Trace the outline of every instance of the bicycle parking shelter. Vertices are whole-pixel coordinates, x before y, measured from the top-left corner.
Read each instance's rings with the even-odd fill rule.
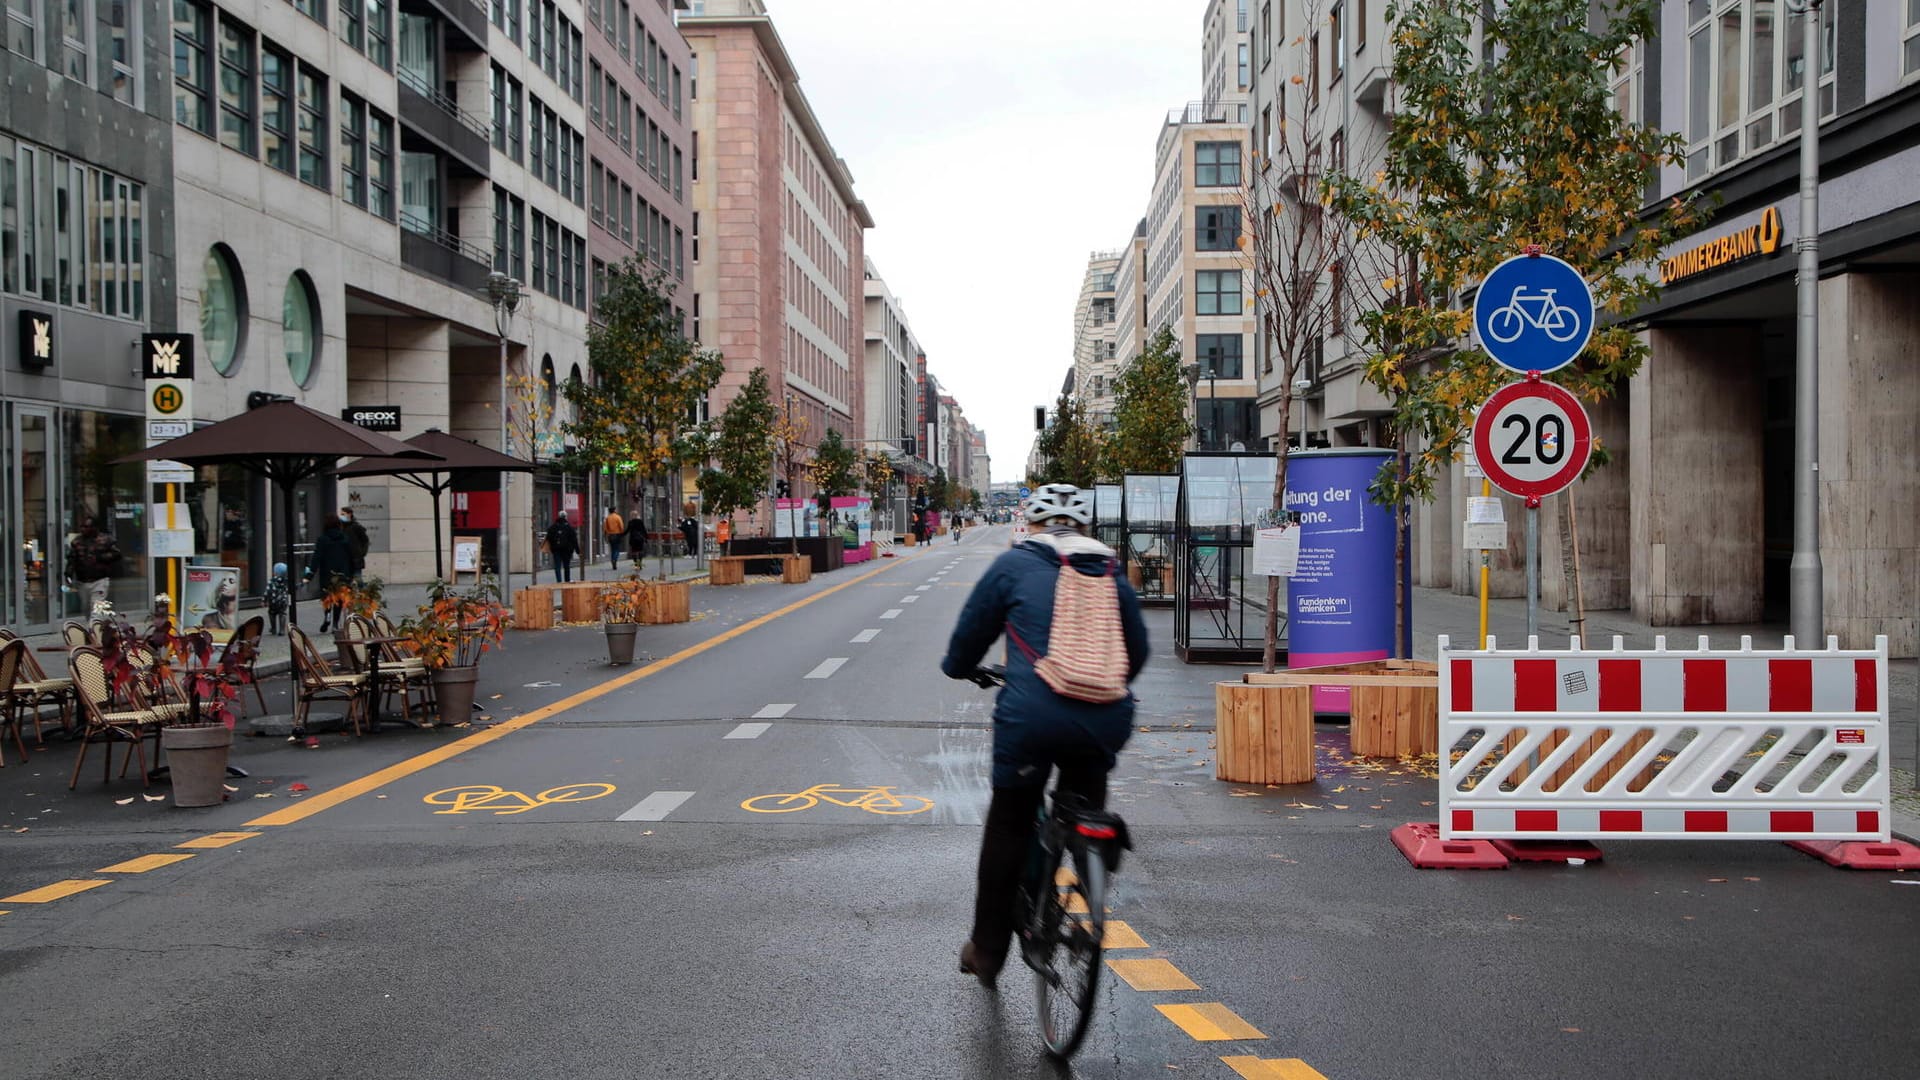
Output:
[[[1123,496],[1121,542],[1118,548],[1124,569],[1144,605],[1166,605],[1174,603],[1172,550],[1176,519],[1176,508],[1180,478],[1178,473],[1127,474],[1122,481]]]
[[[1185,455],[1178,479],[1174,548],[1175,652],[1185,662],[1239,663],[1260,660],[1264,651],[1267,579],[1250,572],[1254,533],[1263,514],[1271,509],[1279,459],[1270,453],[1220,452],[1191,452]],[[1285,610],[1281,611],[1279,656],[1285,657]]]

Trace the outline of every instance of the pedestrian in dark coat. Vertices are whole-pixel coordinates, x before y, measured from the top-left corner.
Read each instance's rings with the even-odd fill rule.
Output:
[[[566,512],[561,511],[544,536],[554,560],[558,581],[567,582],[571,580],[571,565],[579,546],[577,532],[568,519]]]
[[[627,549],[635,574],[644,573],[643,560],[646,552],[647,532],[646,523],[641,513],[637,511],[627,518],[626,535]]]
[[[327,599],[338,586],[351,583],[352,577],[352,544],[338,516],[329,516],[321,534],[315,539],[313,552],[306,571],[305,580],[317,586],[323,599]],[[324,607],[323,620],[318,632],[327,633],[336,626],[341,612],[341,606],[329,600]]]
[[[360,581],[364,573],[367,555],[370,549],[370,537],[367,529],[356,520],[351,508],[342,508],[339,512],[342,528],[348,539],[352,557],[350,571],[351,578],[356,582]]]

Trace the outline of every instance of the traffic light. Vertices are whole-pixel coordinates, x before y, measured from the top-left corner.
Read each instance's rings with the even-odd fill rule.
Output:
[[[1035,424],[1035,431],[1043,431],[1046,427],[1046,409],[1042,406],[1037,406],[1034,408]]]

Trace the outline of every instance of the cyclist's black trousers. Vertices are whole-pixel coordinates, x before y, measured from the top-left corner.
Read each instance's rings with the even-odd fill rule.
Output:
[[[994,788],[986,821],[978,869],[976,906],[971,939],[977,951],[997,960],[1006,956],[1015,927],[1018,888],[1036,840],[1038,812],[1045,794],[1045,773],[1037,784]],[[1104,762],[1089,765],[1061,766],[1059,789],[1081,796],[1095,809],[1104,809],[1107,787],[1107,772]]]

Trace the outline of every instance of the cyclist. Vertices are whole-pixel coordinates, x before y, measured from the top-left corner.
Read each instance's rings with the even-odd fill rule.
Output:
[[[1024,510],[1035,531],[1027,540],[998,557],[970,595],[952,635],[941,670],[952,679],[969,679],[1004,629],[1018,645],[1009,651],[1005,682],[995,704],[990,803],[977,870],[977,893],[972,933],[960,952],[960,969],[992,988],[1010,947],[1021,875],[1035,840],[1037,817],[1051,769],[1060,769],[1059,789],[1083,797],[1092,808],[1104,808],[1108,774],[1132,731],[1134,699],[1130,693],[1116,701],[1096,703],[1058,695],[1035,671],[1034,660],[1047,654],[1058,573],[1069,572],[1114,577],[1127,659],[1127,677],[1130,682],[1146,664],[1150,645],[1136,595],[1117,567],[1115,551],[1086,535],[1093,516],[1090,495],[1069,484],[1051,484],[1037,489]]]

